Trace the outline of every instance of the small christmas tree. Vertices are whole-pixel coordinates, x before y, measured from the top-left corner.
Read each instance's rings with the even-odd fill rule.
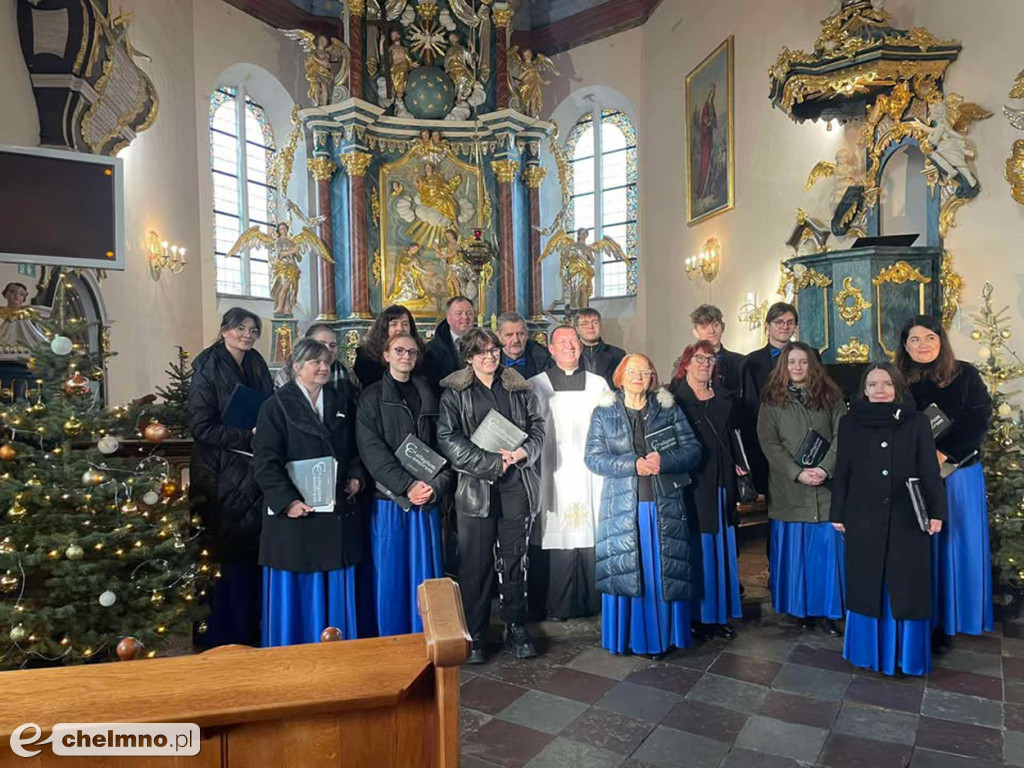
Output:
[[[88,373],[99,369],[90,353],[72,339],[85,328],[84,321],[68,317],[62,305],[48,331],[51,341],[37,348],[29,362],[36,377],[28,399],[0,403],[0,520],[0,640],[0,667],[10,668],[32,663],[70,663],[109,658],[123,638],[139,644],[147,655],[153,655],[174,636],[191,636],[193,622],[202,618],[199,600],[213,571],[194,533],[187,499],[163,458],[151,452],[127,460],[113,457],[120,447],[116,435],[136,433],[127,408],[104,409]],[[155,446],[168,432],[161,424],[151,424],[144,434]],[[59,290],[54,302],[63,301]]]
[[[983,305],[980,312],[972,317],[974,328],[970,338],[979,343],[977,367],[988,387],[993,401],[993,417],[983,450],[989,512],[992,556],[1001,581],[1018,588],[1024,586],[1024,455],[1024,414],[1018,406],[1012,403],[1019,391],[1004,391],[1005,385],[1024,376],[1024,362],[1007,343],[1012,337],[1008,319],[1009,307],[995,312],[992,303],[993,285],[986,283],[982,292]]]
[[[169,428],[178,436],[185,437],[189,435],[187,416],[188,395],[192,374],[192,369],[188,352],[182,346],[177,346],[177,360],[171,362],[169,367],[165,372],[169,380],[168,387],[156,387],[156,394],[162,398],[162,402],[148,407],[147,412]]]

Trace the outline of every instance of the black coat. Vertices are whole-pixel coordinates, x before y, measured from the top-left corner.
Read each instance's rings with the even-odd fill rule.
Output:
[[[471,389],[476,378],[472,368],[467,366],[441,381],[444,390],[440,402],[440,415],[438,425],[438,444],[440,451],[449,461],[456,474],[455,510],[458,515],[473,517],[488,517],[490,510],[490,487],[501,476],[502,460],[501,454],[484,451],[471,442],[470,437],[487,413],[476,413]],[[499,367],[498,374],[510,400],[513,423],[529,435],[523,447],[527,456],[518,466],[527,493],[531,515],[536,516],[540,510],[540,461],[545,433],[545,422],[536,397],[523,377],[510,369]]]
[[[584,345],[582,351],[580,360],[584,370],[604,377],[610,389],[615,389],[613,382],[614,371],[625,356],[625,351],[618,347],[605,343],[600,337],[594,346]]]
[[[368,351],[365,346],[361,345],[357,349],[353,367],[355,374],[359,381],[362,388],[366,388],[380,380],[385,372],[386,368],[383,362],[375,359]]]
[[[515,371],[528,380],[545,371],[553,365],[553,360],[547,348],[528,338],[523,355],[525,363],[518,365],[508,365],[508,357],[502,357],[502,363],[507,367]]]
[[[751,477],[754,485],[758,492],[767,494],[769,481],[769,466],[757,436],[757,425],[761,393],[779,357],[771,355],[771,344],[767,345],[747,355],[741,369],[742,385],[742,405],[740,419],[741,430],[751,469]]]
[[[261,565],[294,572],[320,572],[334,570],[357,564],[363,560],[363,524],[361,506],[348,502],[344,490],[349,479],[357,478],[365,484],[365,477],[356,451],[354,403],[341,401],[333,389],[324,388],[321,395],[324,399],[324,420],[312,408],[296,382],[289,382],[266,401],[261,409],[253,441],[257,481],[264,492],[263,525],[260,540],[259,561]],[[338,462],[335,512],[311,512],[306,517],[291,518],[284,513],[292,502],[303,499],[287,475],[286,464],[292,461],[318,458],[332,455]]]
[[[928,619],[932,613],[931,590],[930,535],[920,530],[905,483],[909,477],[919,477],[930,518],[946,520],[946,496],[935,455],[935,448],[927,418],[899,403],[858,403],[840,420],[836,469],[832,489],[830,520],[846,526],[846,605],[853,612],[880,618],[883,581],[887,584],[895,619]]]
[[[713,398],[701,401],[684,378],[673,382],[671,390],[701,444],[701,463],[689,473],[693,482],[686,489],[690,506],[696,511],[701,532],[711,534],[719,533],[719,491],[724,488],[726,497],[724,511],[727,524],[737,525],[735,462],[732,444],[732,432],[734,428],[736,403],[735,395],[727,389],[717,389]]]
[[[911,385],[910,389],[919,410],[924,409],[933,403],[954,423],[936,441],[937,449],[948,456],[952,462],[960,462],[975,450],[979,450],[979,456],[966,462],[965,467],[980,460],[980,450],[988,430],[992,407],[991,397],[978,371],[970,364],[958,360],[958,373],[948,386],[941,388],[931,380],[923,378]]]
[[[411,411],[404,403],[390,371],[385,373],[382,379],[363,391],[358,403],[356,435],[360,458],[364,467],[374,481],[396,494],[403,495],[416,480],[397,460],[395,452],[408,435],[413,434],[431,448],[437,450],[436,432],[438,416],[438,400],[428,382],[423,377],[414,376],[412,380],[420,399],[419,416],[414,425]],[[428,483],[434,491],[434,502],[438,503],[452,488],[455,474],[447,467]],[[377,497],[384,499],[386,495],[377,491]]]
[[[719,350],[714,375],[714,384],[717,389],[726,389],[731,391],[738,400],[743,388],[743,367],[746,359],[744,355],[726,349],[723,345]]]
[[[436,392],[440,393],[441,388],[440,381],[457,370],[463,368],[465,364],[461,357],[457,344],[453,341],[450,327],[447,320],[442,320],[435,329],[434,335],[426,345],[426,356],[424,368],[424,373]]]
[[[190,484],[189,495],[194,511],[201,517],[213,559],[219,562],[256,563],[261,523],[262,493],[254,478],[252,458],[236,451],[251,452],[251,431],[222,424],[221,415],[237,384],[242,384],[269,394],[273,391],[272,377],[264,360],[257,350],[246,351],[240,368],[223,343],[219,342],[203,351],[195,359],[188,397],[188,424],[194,439],[190,467]]]

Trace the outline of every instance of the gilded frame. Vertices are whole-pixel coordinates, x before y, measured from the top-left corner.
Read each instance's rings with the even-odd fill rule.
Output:
[[[735,205],[735,158],[734,59],[734,37],[731,35],[693,69],[685,78],[684,120],[687,126],[684,150],[686,157],[686,180],[687,224],[690,226],[733,209]],[[695,142],[700,140],[695,128],[699,128],[704,116],[703,111],[709,101],[718,121],[713,96],[709,88],[714,87],[717,95],[718,86],[724,80],[727,86],[726,103],[727,126],[724,132],[727,146],[725,151],[727,167],[725,176],[724,189],[719,191],[709,206],[705,208],[697,205],[694,196],[694,161],[697,160],[699,174],[704,163],[702,157],[695,157]],[[696,112],[692,100],[693,89],[707,94]],[[715,143],[713,138],[709,148],[708,175],[713,166]],[[718,72],[724,56],[725,76]],[[705,175],[704,184],[708,181]]]

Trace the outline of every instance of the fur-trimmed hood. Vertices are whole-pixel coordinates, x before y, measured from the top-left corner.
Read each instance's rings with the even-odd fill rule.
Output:
[[[660,387],[654,395],[660,407],[667,410],[675,405],[675,397],[664,387]],[[606,392],[601,395],[598,401],[598,407],[609,407],[614,405],[621,397],[620,392],[612,390]]]
[[[475,379],[475,374],[471,366],[466,366],[441,380],[440,385],[444,388],[460,391],[468,389],[473,383]],[[501,383],[508,392],[529,390],[530,386],[526,379],[512,369],[504,367],[501,373]]]

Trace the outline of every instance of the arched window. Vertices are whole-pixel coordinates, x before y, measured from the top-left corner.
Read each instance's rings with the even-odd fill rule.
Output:
[[[636,294],[637,274],[637,150],[635,129],[629,119],[622,111],[598,108],[578,121],[567,138],[566,149],[572,161],[572,195],[570,205],[570,216],[574,229],[587,228],[591,230],[590,244],[607,236],[618,243],[629,260],[628,266],[612,255],[603,253],[596,267],[595,295],[605,297],[632,295]]]
[[[266,231],[277,222],[277,191],[269,169],[275,146],[273,131],[263,108],[246,96],[243,88],[225,87],[212,92],[210,103],[210,137],[214,216],[214,245],[217,293],[247,297],[270,298],[270,277],[267,250],[254,248],[247,254],[231,257],[227,255],[240,233],[256,224]]]

